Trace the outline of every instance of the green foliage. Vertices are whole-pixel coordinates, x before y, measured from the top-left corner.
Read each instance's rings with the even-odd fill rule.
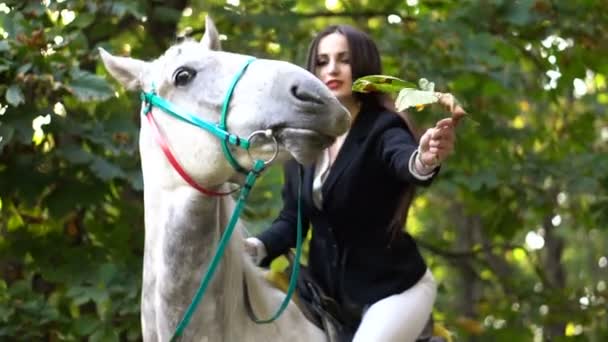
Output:
[[[7,11],[0,6],[0,173],[0,340],[140,340],[138,311],[143,235],[142,182],[137,151],[139,99],[108,80],[98,61],[97,47],[102,46],[115,53],[147,59],[158,55],[180,34],[188,33],[200,39],[206,13],[212,15],[225,38],[224,49],[303,64],[310,37],[329,23],[351,23],[370,32],[380,46],[385,74],[412,81],[424,77],[434,81],[439,91],[453,93],[481,125],[459,125],[456,153],[449,159],[431,188],[421,191],[408,220],[408,230],[416,236],[440,285],[435,315],[462,340],[474,339],[500,341],[543,339],[606,341],[607,257],[608,142],[606,77],[608,73],[608,26],[601,1],[421,1],[411,6],[402,0],[349,1],[324,2],[306,0],[274,1],[241,1],[236,7],[223,1],[100,1],[68,0],[61,2],[6,2]],[[281,170],[276,165],[257,184],[245,213],[254,233],[266,227],[280,209]],[[424,115],[411,115],[420,129],[430,126],[439,116],[436,108],[426,108]]]
[[[139,294],[143,237],[143,210],[141,204],[141,177],[137,155],[137,118],[135,108],[137,100],[117,91],[97,69],[97,45],[120,47],[127,43],[119,26],[109,30],[111,21],[138,24],[131,10],[117,13],[121,2],[103,2],[93,6],[84,1],[66,1],[61,3],[51,2],[46,8],[42,3],[27,2],[10,5],[0,13],[4,38],[0,45],[0,70],[2,101],[0,156],[0,256],[0,339],[31,341],[44,340],[134,340],[140,338],[139,313]],[[150,44],[151,53],[160,48]],[[133,7],[130,1],[124,4],[128,9]]]

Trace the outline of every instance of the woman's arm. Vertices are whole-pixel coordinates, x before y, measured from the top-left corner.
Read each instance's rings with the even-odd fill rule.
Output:
[[[454,140],[454,131],[451,118],[439,120],[436,126],[427,130],[420,139],[420,144],[418,145],[410,131],[404,127],[392,127],[383,132],[380,138],[379,151],[381,159],[394,176],[398,179],[421,186],[428,186],[434,177],[438,172],[442,161],[449,156],[453,150]]]

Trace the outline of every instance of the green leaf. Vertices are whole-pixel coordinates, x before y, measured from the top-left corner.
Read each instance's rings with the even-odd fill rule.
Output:
[[[105,263],[100,266],[97,272],[100,279],[103,283],[108,284],[115,278],[118,273],[118,269],[116,265],[111,263]]]
[[[102,330],[98,330],[90,337],[89,341],[92,342],[112,342],[116,341],[117,342],[119,341],[119,337],[117,332],[110,328],[107,327]]]
[[[153,12],[153,17],[157,19],[158,21],[172,23],[179,20],[181,18],[182,12],[175,9],[171,7],[161,6],[155,6]]]
[[[416,88],[415,84],[411,83],[395,77],[384,75],[368,75],[370,76],[365,76],[358,79],[353,83],[352,90],[356,92],[368,93],[371,92],[397,92],[404,88]]]
[[[125,173],[122,169],[111,163],[102,158],[97,157],[93,162],[90,167],[91,169],[101,180],[106,181],[112,180],[114,178],[125,177]]]
[[[16,85],[11,85],[8,89],[5,96],[8,103],[15,107],[16,107],[25,102],[24,96],[22,90]]]
[[[32,67],[32,63],[28,63],[21,65],[17,70],[16,74],[24,74],[28,72]]]
[[[98,320],[88,316],[83,316],[73,321],[73,328],[75,333],[79,336],[87,336],[96,331],[97,331],[101,323]]]
[[[7,40],[4,40],[0,41],[0,52],[5,52],[10,50],[10,46],[8,41]]]
[[[143,191],[143,177],[141,171],[137,170],[138,171],[133,171],[128,173],[127,177],[129,181],[129,182],[134,189],[138,191]],[[1,148],[0,151],[1,153]]]
[[[89,26],[93,23],[95,19],[95,15],[94,15],[90,13],[80,13],[76,16],[75,20],[69,25],[79,28],[85,28]]]
[[[102,101],[107,99],[112,96],[114,92],[106,80],[92,73],[80,70],[76,70],[71,73],[72,81],[65,87],[81,101]]]
[[[12,11],[10,16],[5,16],[2,28],[7,32],[10,37],[15,37],[19,34],[25,30],[21,24],[24,20],[23,14],[18,11]]]
[[[126,1],[122,2],[117,2],[113,3],[112,9],[112,13],[120,17],[130,14],[134,16],[134,17],[138,19],[142,19],[145,15],[145,9],[142,4],[142,3],[134,1]]]
[[[40,18],[45,14],[46,8],[42,3],[43,2],[30,2],[26,7],[22,9],[22,12]]]
[[[408,108],[412,107],[421,106],[438,102],[439,98],[435,92],[418,90],[409,88],[406,88],[401,90],[395,102],[395,106],[398,111],[402,111]]]
[[[524,26],[529,24],[534,18],[534,14],[535,12],[532,7],[535,1],[531,0],[524,0],[519,3],[510,5],[510,12],[506,16],[506,20],[511,23],[517,26]]]
[[[9,145],[8,144],[11,140],[14,134],[14,128],[10,126],[6,125],[0,125],[0,154],[1,154],[5,146]]]
[[[54,216],[52,217],[62,218],[77,209],[82,203],[82,196],[80,192],[84,190],[84,187],[75,182],[70,180],[53,190],[45,199],[49,212]]]
[[[90,162],[92,159],[92,155],[81,148],[75,145],[68,145],[58,150],[59,154],[66,158],[70,162],[74,164],[82,164]]]

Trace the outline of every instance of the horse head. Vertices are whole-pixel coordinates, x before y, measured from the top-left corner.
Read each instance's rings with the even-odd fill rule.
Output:
[[[254,159],[269,160],[277,154],[279,159],[285,159],[291,156],[303,164],[311,163],[322,149],[328,146],[349,128],[350,117],[347,111],[324,84],[306,70],[287,62],[263,59],[257,59],[248,64],[251,56],[221,51],[218,32],[211,19],[207,18],[205,32],[201,41],[189,40],[183,41],[171,47],[159,58],[150,62],[131,58],[114,56],[101,48],[101,57],[109,73],[127,88],[155,94],[178,109],[210,123],[219,123],[227,94],[232,91],[232,95],[226,105],[226,132],[239,137],[250,137],[253,132],[271,132],[269,136],[257,135],[252,141],[248,151],[232,146],[228,147],[236,162],[246,169],[250,169]],[[237,173],[226,158],[221,147],[221,139],[206,130],[168,115],[160,108],[151,108],[159,128],[179,161],[195,180],[211,187],[236,179]],[[156,142],[151,127],[142,124],[140,135],[140,150],[145,179],[149,177],[170,187],[178,186],[183,183],[172,169]]]

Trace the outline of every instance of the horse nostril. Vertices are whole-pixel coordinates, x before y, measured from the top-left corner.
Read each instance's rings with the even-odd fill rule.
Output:
[[[298,86],[299,85],[295,85],[291,86],[290,91],[293,96],[299,100],[303,102],[311,102],[316,104],[323,105],[324,104],[322,100],[316,95],[308,90]]]

